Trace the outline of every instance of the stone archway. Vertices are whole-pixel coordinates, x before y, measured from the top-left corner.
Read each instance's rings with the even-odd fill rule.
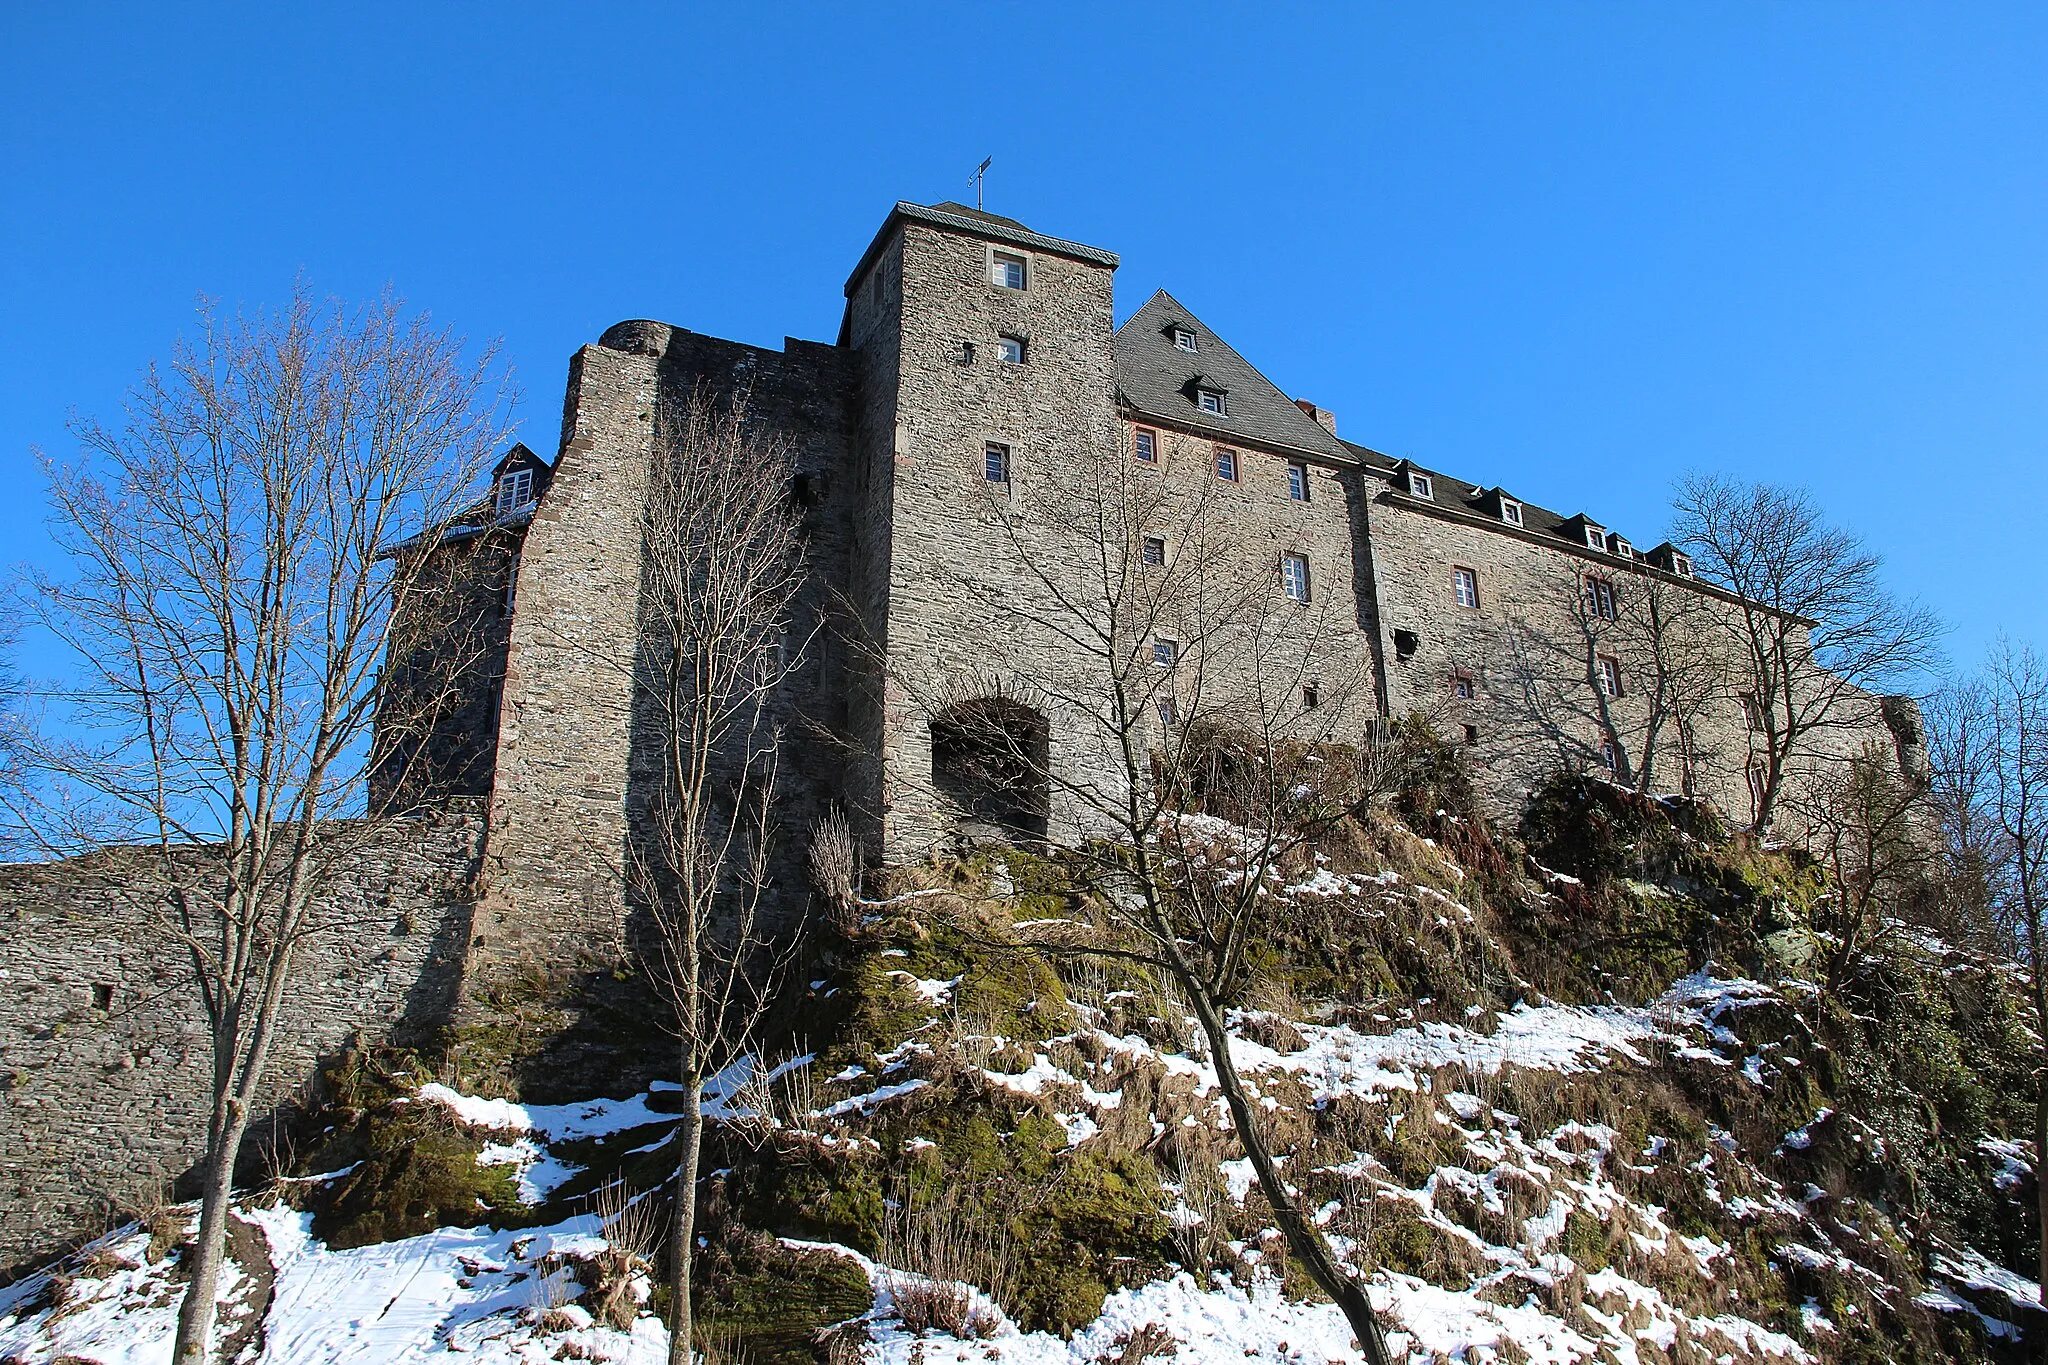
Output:
[[[956,703],[934,717],[930,725],[933,787],[939,799],[941,828],[961,841],[1043,842],[1047,835],[1050,801],[1048,760],[1049,726],[1046,716],[1027,705],[1005,698],[981,698]]]

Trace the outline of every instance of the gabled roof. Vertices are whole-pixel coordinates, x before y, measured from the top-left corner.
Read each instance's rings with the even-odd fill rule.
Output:
[[[1174,298],[1161,289],[1117,331],[1115,341],[1117,382],[1122,403],[1137,413],[1170,425],[1199,430],[1207,434],[1352,462],[1354,451],[1301,409]],[[1204,413],[1198,408],[1195,393],[1197,377],[1204,387],[1227,393],[1227,414]],[[1195,333],[1197,349],[1193,354],[1175,347],[1170,333],[1177,327]]]

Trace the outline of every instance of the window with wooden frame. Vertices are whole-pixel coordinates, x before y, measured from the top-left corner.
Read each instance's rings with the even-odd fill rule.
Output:
[[[1159,438],[1156,430],[1140,427],[1133,430],[1133,457],[1139,462],[1147,464],[1157,464],[1159,457]]]
[[[1028,286],[1027,262],[1025,257],[1012,253],[997,251],[992,254],[991,275],[992,283],[1001,288],[1022,291]]]
[[[989,483],[1008,483],[1010,479],[1010,446],[1000,443],[990,442],[985,444],[985,478]]]
[[[1218,446],[1215,452],[1215,471],[1218,478],[1232,482],[1239,481],[1239,457],[1236,451]]]

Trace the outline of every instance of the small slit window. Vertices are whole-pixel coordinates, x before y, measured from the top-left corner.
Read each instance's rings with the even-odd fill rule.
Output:
[[[1237,451],[1224,448],[1217,448],[1215,456],[1215,466],[1217,478],[1233,482],[1239,479],[1239,467]]]
[[[1140,463],[1153,464],[1158,463],[1158,434],[1149,428],[1136,428],[1133,435],[1133,446],[1134,456]]]
[[[1027,265],[1024,257],[1011,253],[996,251],[992,258],[992,282],[999,287],[1021,291],[1027,287]]]
[[[1307,502],[1310,497],[1309,475],[1306,465],[1299,463],[1291,463],[1287,466],[1289,495],[1292,500]]]
[[[1309,565],[1306,557],[1298,554],[1288,554],[1281,557],[1281,575],[1284,591],[1290,599],[1303,604],[1310,602],[1310,580]]]
[[[1477,726],[1472,724],[1465,724],[1463,728],[1464,736],[1464,743],[1468,746],[1476,746],[1479,742],[1479,732]]]
[[[1010,447],[1004,444],[990,442],[985,445],[985,479],[991,483],[1008,483],[1010,479]]]
[[[1308,684],[1303,687],[1303,707],[1304,711],[1317,709],[1320,703],[1318,686],[1314,684]]]
[[[1408,492],[1417,499],[1433,500],[1433,481],[1430,475],[1417,472],[1410,472],[1407,477]]]
[[[1225,415],[1227,411],[1224,394],[1220,391],[1208,389],[1197,389],[1197,407],[1206,414]]]
[[[115,985],[107,983],[99,983],[92,986],[93,1006],[97,1011],[106,1012],[111,1010],[115,992]]]
[[[1143,538],[1141,548],[1141,562],[1148,566],[1163,566],[1165,562],[1165,542],[1162,537],[1148,536]]]

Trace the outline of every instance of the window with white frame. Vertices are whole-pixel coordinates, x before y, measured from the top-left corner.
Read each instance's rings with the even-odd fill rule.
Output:
[[[998,357],[1003,363],[1022,365],[1026,360],[1026,343],[1022,338],[1006,335],[998,338]]]
[[[1239,456],[1234,450],[1218,447],[1215,453],[1215,468],[1217,477],[1234,483],[1239,477]]]
[[[1297,501],[1308,501],[1310,496],[1309,474],[1305,464],[1291,462],[1288,466],[1288,482],[1290,498]]]
[[[1010,479],[1010,446],[1000,443],[990,442],[985,445],[985,478],[989,483],[1007,483]]]
[[[1177,349],[1189,353],[1196,353],[1198,349],[1197,338],[1192,331],[1181,328],[1175,328],[1173,332],[1173,341]]]
[[[1633,559],[1635,554],[1634,547],[1626,538],[1617,535],[1613,539],[1613,553],[1624,559]]]
[[[1411,471],[1407,476],[1408,493],[1417,498],[1427,500],[1433,500],[1433,479],[1429,475]]]
[[[1027,265],[1024,256],[996,250],[992,256],[992,283],[999,287],[1020,291],[1025,289],[1027,284]]]
[[[1585,528],[1585,538],[1588,546],[1597,550],[1606,550],[1606,533],[1602,528],[1588,524]]]
[[[1602,742],[1600,752],[1600,760],[1602,767],[1611,772],[1616,772],[1619,768],[1619,759],[1618,752],[1614,743],[1610,738]]]
[[[1281,560],[1281,575],[1284,591],[1289,598],[1297,602],[1306,603],[1310,602],[1310,573],[1307,557],[1297,554],[1285,554]]]
[[[1202,412],[1217,415],[1225,415],[1227,411],[1224,394],[1220,391],[1208,389],[1197,389],[1197,405]]]
[[[1133,446],[1134,456],[1140,463],[1154,464],[1158,463],[1158,434],[1154,430],[1140,427],[1133,431]]]
[[[1688,555],[1674,551],[1671,556],[1672,571],[1679,576],[1689,578],[1694,577],[1694,572],[1691,559]]]
[[[1480,606],[1475,570],[1460,566],[1453,569],[1454,600],[1461,608],[1476,609]]]
[[[1589,614],[1597,619],[1616,620],[1616,612],[1614,588],[1610,580],[1588,574],[1585,579],[1585,596]]]
[[[1166,558],[1166,547],[1164,537],[1147,536],[1142,539],[1141,550],[1141,562],[1148,566],[1163,566]]]
[[[1173,668],[1178,662],[1178,643],[1172,640],[1161,638],[1153,642],[1153,656],[1155,665],[1165,668]]]
[[[506,473],[498,479],[494,492],[494,504],[496,512],[501,515],[508,515],[521,509],[533,500],[533,470],[529,468]]]
[[[1509,525],[1520,527],[1524,525],[1523,507],[1520,503],[1512,499],[1502,498],[1500,505],[1502,521]]]
[[[1622,677],[1618,660],[1612,656],[1600,655],[1596,660],[1598,680],[1603,693],[1610,698],[1619,698],[1622,694]]]
[[[1764,730],[1763,717],[1756,693],[1746,691],[1738,694],[1746,727],[1754,733]]]

